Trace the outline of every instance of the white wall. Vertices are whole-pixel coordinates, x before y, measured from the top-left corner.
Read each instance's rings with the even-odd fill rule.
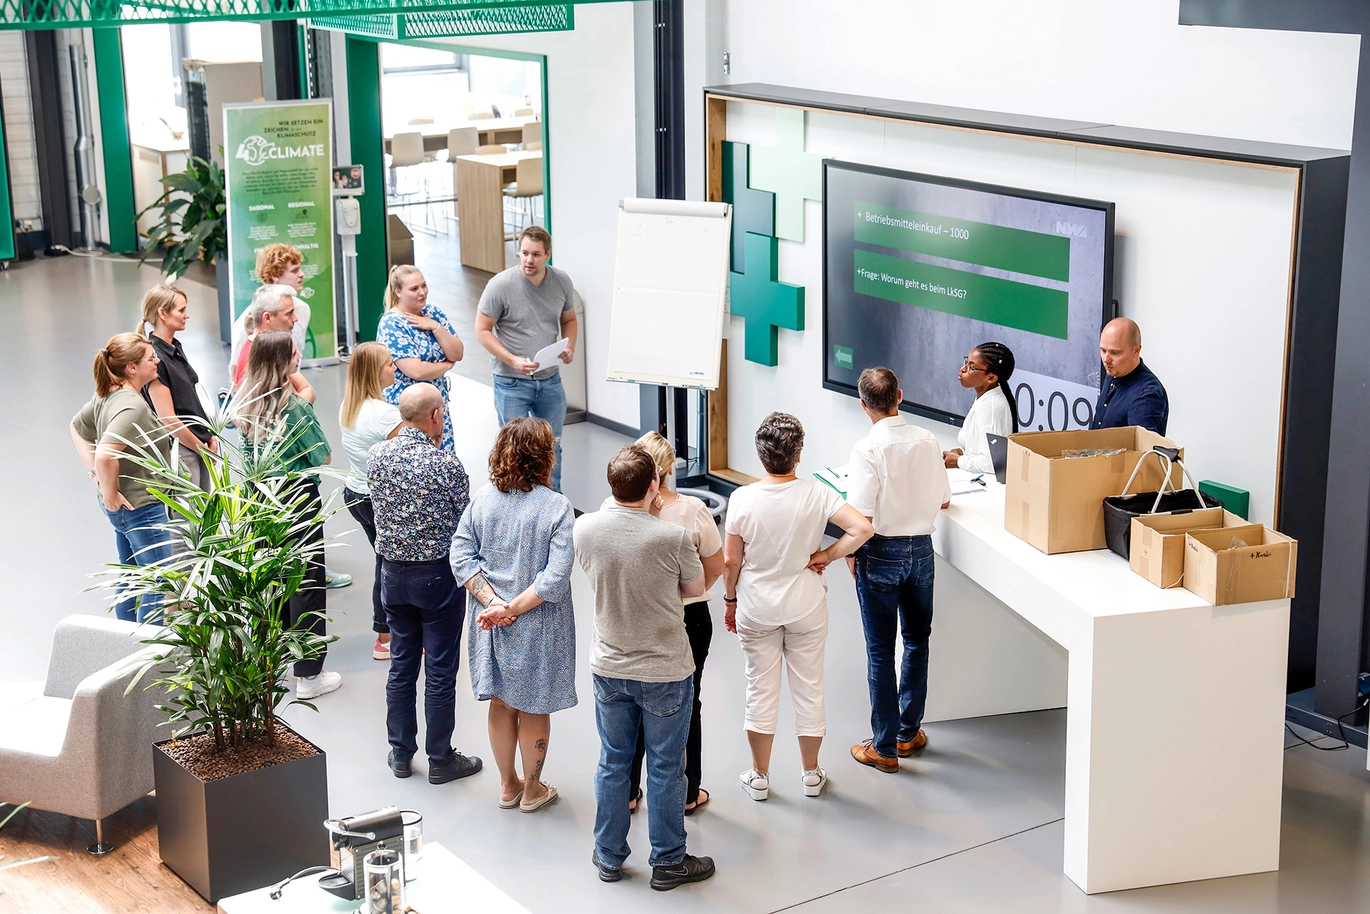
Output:
[[[605,380],[619,199],[635,196],[637,180],[634,74],[634,14],[632,2],[577,5],[574,31],[460,39],[449,43],[547,55],[547,115],[554,265],[569,272],[585,303],[586,314],[578,357],[587,360],[588,409],[593,414],[636,427],[640,418],[637,387]]]
[[[1349,149],[1359,37],[1351,35],[1180,27],[1177,0],[984,0],[956,3],[939,0],[863,0],[851,4],[828,0],[727,0],[725,47],[732,55],[731,83],[758,82],[1017,113],[1122,124],[1137,127]]]
[[[1168,436],[1185,447],[1195,478],[1214,478],[1252,491],[1251,518],[1270,523],[1276,482],[1295,185],[1292,171],[1245,167],[809,112],[807,151],[845,160],[1117,203],[1115,289],[1122,314],[1137,319],[1144,332],[1143,356],[1167,387],[1171,408]],[[806,243],[779,242],[779,278],[805,287],[805,332],[780,331],[779,366],[771,368],[744,361],[740,345],[729,350],[729,461],[732,468],[760,476],[761,468],[749,444],[758,422],[772,409],[793,412],[810,428],[803,461],[810,469],[846,463],[850,446],[869,426],[855,398],[822,389],[822,212],[819,203],[808,202]],[[774,106],[732,102],[728,107],[728,139],[770,145],[774,144]],[[942,423],[919,420],[952,447],[956,430]],[[946,352],[944,371],[955,373],[965,352]],[[741,340],[743,320],[731,319],[730,338]],[[1240,383],[1229,368],[1240,361]]]

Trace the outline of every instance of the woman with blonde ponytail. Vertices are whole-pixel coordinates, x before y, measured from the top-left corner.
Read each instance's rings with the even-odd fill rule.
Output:
[[[203,453],[217,453],[218,441],[213,435],[198,391],[199,375],[190,364],[175,333],[185,329],[188,318],[186,294],[174,286],[157,285],[144,295],[139,331],[147,336],[159,360],[157,376],[143,391],[145,397],[172,436],[180,443],[180,454],[193,482],[206,490],[209,482]]]
[[[170,460],[170,435],[138,392],[157,378],[158,357],[151,343],[136,332],[116,335],[95,356],[93,368],[96,396],[73,418],[70,428],[73,444],[96,487],[99,501],[116,534],[116,544],[120,563],[144,566],[164,561],[172,554],[165,525],[168,521],[167,508],[151,493],[152,473],[121,455],[131,444],[137,450],[155,451],[163,460]],[[160,597],[120,600],[115,607],[116,616],[122,620],[160,623]]]
[[[427,304],[428,286],[421,272],[414,265],[396,265],[390,271],[385,296],[385,311],[378,326],[377,340],[387,348],[395,362],[395,381],[384,392],[385,401],[397,406],[401,392],[413,383],[426,382],[438,388],[446,401],[450,386],[446,374],[464,355],[464,345],[445,314],[434,306]],[[441,447],[447,450],[454,449],[450,403],[444,411],[444,432]]]
[[[398,408],[382,399],[382,391],[395,381],[395,365],[386,347],[376,342],[363,342],[353,350],[348,366],[346,389],[339,416],[342,444],[350,465],[343,493],[344,502],[352,515],[362,527],[373,549],[376,541],[376,529],[368,479],[367,461],[370,448],[379,442],[395,436],[402,424]],[[372,593],[373,611],[373,628],[377,636],[373,649],[373,659],[390,660],[390,632],[380,595],[381,557],[376,554]]]

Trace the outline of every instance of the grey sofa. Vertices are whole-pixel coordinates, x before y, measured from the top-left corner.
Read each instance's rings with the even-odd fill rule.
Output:
[[[61,620],[55,629],[46,682],[0,683],[0,801],[15,803],[29,801],[34,808],[92,819],[96,826],[96,843],[89,848],[92,854],[106,853],[111,847],[104,840],[102,819],[153,790],[152,743],[170,735],[166,727],[157,727],[166,717],[153,706],[166,693],[142,688],[152,677],[147,675],[130,694],[124,693],[140,665],[137,660],[156,656],[156,649],[140,642],[150,636],[149,627],[99,616],[75,615]]]

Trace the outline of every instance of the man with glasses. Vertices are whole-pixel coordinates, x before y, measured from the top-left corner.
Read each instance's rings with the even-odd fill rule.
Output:
[[[1134,321],[1126,318],[1115,318],[1104,327],[1100,340],[1100,356],[1106,376],[1100,390],[1091,427],[1095,429],[1139,426],[1165,436],[1168,420],[1168,396],[1157,376],[1142,362],[1140,355],[1142,342],[1140,329]]]

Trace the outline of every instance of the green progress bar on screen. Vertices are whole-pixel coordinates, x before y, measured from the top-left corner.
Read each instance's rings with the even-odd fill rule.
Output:
[[[856,293],[1063,339],[1068,337],[1068,292],[912,261],[858,249],[854,251],[854,289]]]
[[[857,201],[855,205],[854,241],[917,253],[1065,282],[1069,282],[1070,242],[1068,237],[950,218]]]

